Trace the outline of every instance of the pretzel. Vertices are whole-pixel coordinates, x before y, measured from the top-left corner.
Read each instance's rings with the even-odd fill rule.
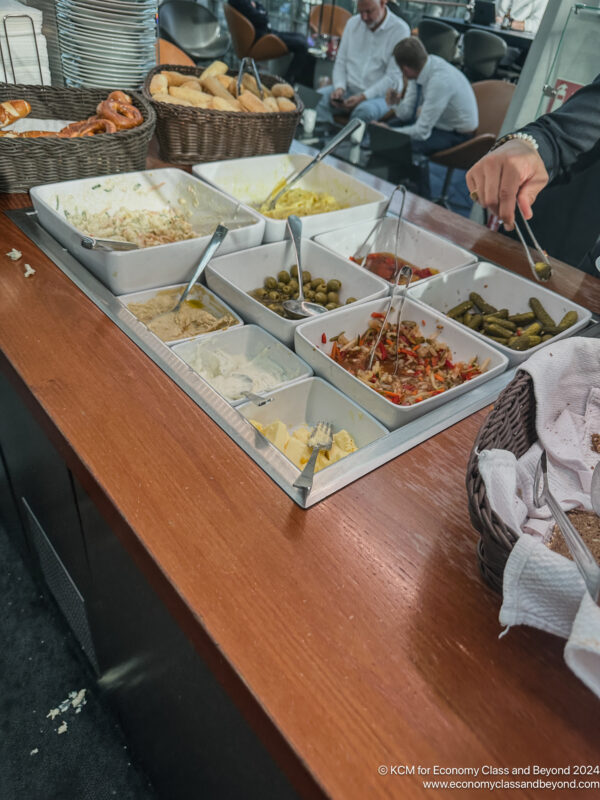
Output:
[[[117,91],[110,94],[106,100],[101,102],[97,107],[97,115],[112,122],[118,130],[130,129],[139,125],[143,122],[143,117],[140,111],[129,102],[122,99],[127,98],[131,101],[130,97],[122,92]]]
[[[113,133],[117,131],[116,125],[108,119],[93,116],[86,120],[72,123],[61,130],[60,135],[67,138],[77,138],[85,136],[91,136],[100,133]]]
[[[0,103],[0,127],[4,127],[19,119],[26,117],[31,112],[31,105],[25,100],[20,99]]]

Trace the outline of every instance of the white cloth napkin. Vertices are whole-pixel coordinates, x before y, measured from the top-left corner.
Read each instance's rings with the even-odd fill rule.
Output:
[[[537,508],[533,501],[533,479],[542,448],[547,450],[550,489],[564,510],[580,507],[590,510],[590,488],[592,471],[600,455],[591,449],[591,434],[600,432],[600,341],[589,338],[571,338],[548,345],[520,366],[532,376],[536,401],[536,427],[538,440],[519,460],[509,451],[493,450],[479,452],[479,468],[491,507],[504,522],[520,536],[508,558],[504,573],[503,594],[500,622],[505,625],[527,624],[566,638],[565,660],[574,673],[600,697],[600,609],[590,598],[576,565],[568,559],[549,550],[543,543],[555,525],[547,507]]]

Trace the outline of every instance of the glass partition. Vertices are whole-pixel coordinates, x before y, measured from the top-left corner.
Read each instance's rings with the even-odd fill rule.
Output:
[[[600,40],[600,8],[576,3],[571,9],[561,35],[557,50],[546,78],[536,116],[555,110],[580,87],[590,82],[600,71],[600,63],[598,59],[598,44]]]

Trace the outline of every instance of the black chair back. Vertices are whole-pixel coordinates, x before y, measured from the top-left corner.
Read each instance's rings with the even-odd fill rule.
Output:
[[[457,30],[451,26],[443,22],[427,19],[423,19],[419,24],[418,31],[418,35],[429,55],[430,54],[439,56],[452,63],[456,58],[459,34]]]
[[[489,32],[470,29],[465,34],[463,40],[463,70],[468,79],[473,82],[493,78],[496,73],[499,64],[506,54],[507,50],[506,42],[501,37]]]

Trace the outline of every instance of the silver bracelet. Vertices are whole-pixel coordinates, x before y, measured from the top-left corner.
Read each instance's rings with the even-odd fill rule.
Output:
[[[507,142],[513,140],[519,140],[529,145],[536,151],[538,151],[539,147],[538,143],[532,135],[524,132],[507,133],[496,141],[494,145],[491,147],[490,152],[498,148]]]

